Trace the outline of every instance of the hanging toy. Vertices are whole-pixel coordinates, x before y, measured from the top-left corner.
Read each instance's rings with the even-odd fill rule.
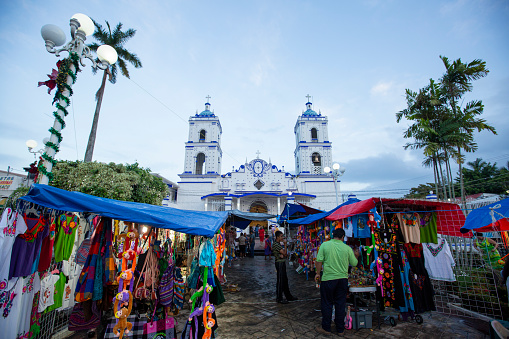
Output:
[[[134,324],[127,322],[127,318],[130,314],[132,310],[133,301],[132,299],[132,295],[130,291],[128,291],[129,297],[128,307],[122,307],[117,311],[115,312],[115,316],[118,320],[118,323],[114,326],[113,331],[114,335],[119,337],[119,339],[122,339],[124,334],[128,334],[131,330]],[[116,298],[114,306],[114,310],[117,310],[119,302]]]
[[[215,310],[214,306],[209,303],[209,301],[207,301],[204,308],[203,315],[203,323],[205,330],[204,334],[201,339],[210,339],[212,334],[212,329],[215,325],[215,321],[212,317],[212,315],[215,311]]]

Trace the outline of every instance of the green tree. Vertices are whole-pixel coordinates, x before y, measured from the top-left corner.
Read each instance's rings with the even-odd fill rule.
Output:
[[[110,25],[106,20],[107,29],[104,28],[94,20],[96,28],[93,36],[101,45],[105,44],[109,45],[115,49],[118,55],[118,59],[116,63],[110,66],[104,70],[103,75],[102,82],[100,87],[96,94],[96,100],[97,102],[93,122],[88,142],[84,160],[86,162],[92,162],[100,110],[104,93],[107,75],[109,75],[109,80],[113,85],[117,80],[118,67],[124,77],[130,77],[127,67],[127,62],[131,63],[136,68],[141,68],[142,64],[137,55],[124,48],[124,44],[135,35],[136,30],[130,28],[126,31],[122,31],[123,23],[118,23],[112,33]],[[99,44],[93,43],[87,46],[93,51],[97,51]],[[94,73],[98,70],[93,68]]]
[[[459,167],[460,192],[463,203],[465,200],[465,195],[462,165],[464,158],[461,151],[470,152],[474,152],[477,148],[473,138],[473,133],[476,128],[479,131],[488,130],[496,134],[495,128],[487,124],[485,120],[476,117],[482,114],[484,107],[481,101],[472,101],[466,104],[465,109],[462,110],[458,103],[465,93],[472,91],[473,86],[471,82],[486,76],[489,72],[484,61],[476,59],[469,63],[463,63],[460,58],[451,63],[448,58],[444,56],[440,56],[446,70],[440,80],[441,88],[453,117],[461,123],[460,131],[465,133],[469,136],[452,145],[456,147],[457,151],[455,159]]]
[[[492,164],[489,162],[484,161],[480,158],[476,158],[476,160],[466,163],[467,166],[462,168],[464,181],[465,192],[469,195],[479,193],[484,193],[505,194],[509,186],[509,180],[508,169],[504,167],[500,168],[497,167],[496,163]],[[459,184],[459,177],[455,179]]]
[[[70,191],[77,191],[95,196],[108,198],[125,201],[130,201],[157,205],[161,205],[163,199],[167,193],[167,187],[162,181],[162,179],[150,174],[150,169],[140,167],[138,163],[127,165],[111,163],[107,164],[96,162],[66,161],[60,161],[55,166],[53,172],[55,177],[51,184],[53,186]]]
[[[430,191],[434,191],[434,183],[428,183],[426,184],[420,184],[418,185],[420,186],[411,188],[408,194],[405,195],[404,198],[411,199],[425,199],[428,194],[430,194]]]

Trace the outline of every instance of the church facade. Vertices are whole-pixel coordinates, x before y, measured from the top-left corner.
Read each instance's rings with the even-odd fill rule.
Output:
[[[219,118],[210,108],[210,103],[205,103],[205,110],[189,118],[189,135],[185,147],[184,172],[179,174],[178,191],[176,204],[178,208],[194,210],[215,211],[237,209],[242,211],[263,212],[276,215],[280,214],[286,202],[299,202],[317,209],[330,210],[336,206],[336,194],[332,177],[324,172],[324,167],[332,167],[332,146],[328,136],[328,118],[313,110],[309,97],[305,110],[297,119],[294,129],[296,144],[294,152],[295,162],[295,175],[283,170],[276,164],[257,157],[224,174],[221,171],[222,154],[221,143],[222,130]]]

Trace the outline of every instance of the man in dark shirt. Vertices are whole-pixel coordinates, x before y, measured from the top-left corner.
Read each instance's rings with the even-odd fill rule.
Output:
[[[277,230],[275,233],[275,240],[272,246],[273,254],[275,258],[275,264],[277,273],[276,296],[276,301],[282,304],[286,304],[290,301],[293,301],[299,299],[291,295],[288,284],[288,280],[286,270],[286,258],[287,256],[286,241],[282,232]],[[283,299],[283,293],[285,294],[286,300]],[[283,245],[280,243],[283,242]]]

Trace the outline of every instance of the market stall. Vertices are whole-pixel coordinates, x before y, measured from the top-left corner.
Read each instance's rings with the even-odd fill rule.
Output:
[[[0,319],[3,338],[48,338],[58,330],[56,323],[64,319],[70,330],[94,329],[104,320],[108,321],[105,337],[120,337],[128,335],[154,334],[162,331],[172,338],[175,333],[174,316],[182,309],[185,294],[191,291],[192,310],[184,331],[205,338],[210,337],[218,325],[214,310],[224,300],[219,282],[225,257],[225,223],[228,218],[229,212],[209,212],[187,211],[158,206],[100,198],[77,192],[71,192],[44,185],[34,185],[27,196],[20,198],[16,209],[6,209],[2,215],[0,225],[2,232],[0,247],[4,255],[0,264],[0,298],[3,315]]]

